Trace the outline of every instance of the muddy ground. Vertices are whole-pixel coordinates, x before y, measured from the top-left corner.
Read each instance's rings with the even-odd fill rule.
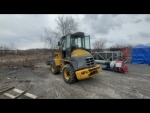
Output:
[[[56,75],[52,75],[49,69],[49,66],[46,66],[45,61],[40,61],[42,62],[37,63],[34,69],[32,68],[23,68],[25,67],[11,69],[7,67],[0,67],[0,91],[7,87],[13,87],[13,86],[21,90],[26,90],[26,88],[32,86],[32,88],[28,92],[37,96],[42,99],[144,99],[150,99],[150,66],[144,65],[133,65],[129,63],[125,64],[128,66],[129,70],[130,71],[125,74],[120,73],[102,70],[101,71],[98,75],[92,78],[74,83],[75,84],[66,84],[63,79],[61,74]],[[0,99],[7,99],[7,97],[1,94],[0,95]],[[24,99],[28,99],[27,97],[23,96],[20,98]],[[102,68],[105,65],[101,65]]]

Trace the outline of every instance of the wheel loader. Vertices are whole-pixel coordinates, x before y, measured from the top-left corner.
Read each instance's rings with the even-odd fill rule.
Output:
[[[99,73],[101,69],[100,65],[96,64],[96,63],[93,57],[90,53],[91,49],[90,44],[90,36],[85,36],[84,32],[77,32],[73,34],[69,34],[65,36],[61,37],[60,41],[58,43],[59,48],[59,52],[54,52],[55,57],[54,57],[50,63],[50,68],[51,72],[55,75],[59,73],[62,73],[64,81],[69,84],[73,83],[79,80],[83,80],[94,76],[98,74]]]

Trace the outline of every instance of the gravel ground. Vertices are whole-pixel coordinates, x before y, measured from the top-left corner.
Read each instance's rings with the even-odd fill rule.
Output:
[[[123,74],[115,72],[103,70],[96,76],[92,78],[76,82],[77,83],[71,84],[66,84],[63,79],[61,74],[56,75],[52,75],[49,69],[49,66],[46,66],[44,62],[43,62],[35,64],[37,68],[34,69],[28,68],[10,69],[6,67],[0,67],[0,91],[4,89],[1,88],[11,87],[15,87],[21,90],[26,90],[28,86],[29,87],[32,86],[32,89],[27,92],[35,95],[40,97],[38,98],[47,99],[141,99],[145,99],[150,98],[150,66],[144,65],[132,65],[129,63],[125,64],[128,66],[129,70],[130,71],[125,74]],[[7,97],[1,94],[0,95],[0,99],[7,99]],[[20,98],[24,99],[28,99],[27,97],[23,96]],[[14,94],[15,96],[14,92],[10,92],[10,94]],[[102,68],[105,65],[101,65]]]

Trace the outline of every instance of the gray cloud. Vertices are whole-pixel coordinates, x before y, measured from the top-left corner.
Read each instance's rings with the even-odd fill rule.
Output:
[[[50,27],[55,28],[55,26],[52,21],[51,24],[49,24],[51,20],[49,19],[48,15],[24,15],[13,15],[9,14],[11,15],[0,15],[0,45],[8,45],[10,43],[14,43],[17,48],[21,48],[26,46],[26,48],[27,48],[32,45],[38,42],[40,42],[40,39],[44,32],[44,28],[50,29]],[[51,16],[50,14],[49,16]],[[37,46],[38,48],[38,45]],[[44,48],[44,45],[43,46]]]
[[[150,22],[150,16],[147,16],[145,19],[146,22]]]
[[[131,43],[133,43],[138,40],[140,39],[139,34],[131,34],[133,35],[129,35],[128,37]]]
[[[83,17],[83,22],[86,24],[88,24],[92,31],[96,33],[104,34],[104,35],[108,34],[110,30],[122,29],[121,28],[122,24],[123,24],[122,20],[116,19],[116,16],[118,15],[111,15],[103,14],[105,15],[100,15],[94,14],[96,15],[91,14],[93,15],[85,15],[84,19]]]
[[[112,17],[115,17],[121,15],[119,14],[112,14]]]
[[[133,22],[136,23],[142,22],[142,19],[138,19]]]
[[[141,38],[149,38],[150,40],[150,33],[146,32],[140,32],[139,35]]]
[[[91,41],[93,41],[99,38],[106,38],[108,43],[108,47],[115,43],[121,43],[119,44],[128,43],[143,43],[143,44],[148,42],[150,35],[149,31],[150,27],[150,25],[145,22],[150,22],[150,16],[141,14],[137,15],[133,14],[95,14],[83,15],[79,14],[77,15],[71,15],[76,18],[74,19],[79,22],[79,31],[85,32],[86,35],[90,35],[91,39]],[[48,15],[42,14],[44,15],[30,14],[1,14],[0,17],[0,45],[8,45],[13,42],[18,49],[23,48],[43,48],[44,46],[40,39],[41,36],[44,35],[44,28],[50,29],[54,30],[56,28],[56,24],[55,19],[58,15]],[[138,24],[135,23],[140,23]]]
[[[128,38],[129,36],[129,40],[135,41],[140,40],[142,40],[138,43],[142,43],[144,39],[150,39],[150,33],[146,32],[138,32],[140,33],[129,35]]]

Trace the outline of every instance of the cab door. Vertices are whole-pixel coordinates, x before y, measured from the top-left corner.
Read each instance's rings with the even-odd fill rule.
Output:
[[[70,45],[71,41],[70,37],[71,39],[70,35],[67,35],[66,38],[66,58],[69,59],[71,58],[71,43]]]
[[[91,49],[90,40],[90,36],[85,36],[84,40],[85,38],[84,44],[85,50],[86,50],[91,53]]]

